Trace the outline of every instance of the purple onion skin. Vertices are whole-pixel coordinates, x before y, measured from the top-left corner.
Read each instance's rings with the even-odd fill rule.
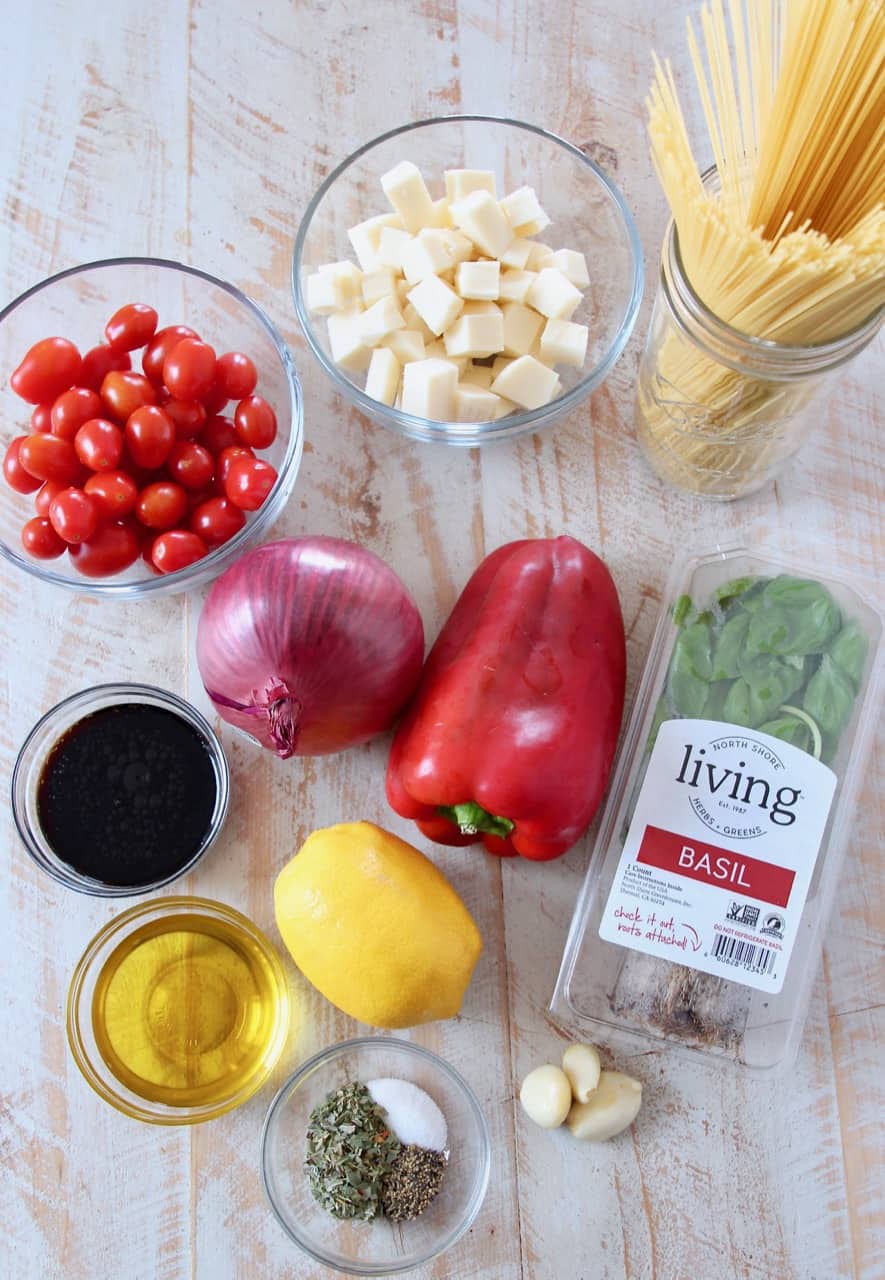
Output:
[[[223,719],[247,732],[282,758],[331,754],[362,743],[389,728],[417,685],[423,662],[425,631],[416,604],[398,576],[381,558],[352,542],[322,535],[269,542],[241,556],[212,586],[198,623],[197,662],[205,690]]]

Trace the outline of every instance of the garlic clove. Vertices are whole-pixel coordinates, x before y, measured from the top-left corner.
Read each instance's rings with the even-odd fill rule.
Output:
[[[640,1109],[642,1097],[642,1086],[640,1082],[622,1072],[602,1070],[597,1087],[586,1102],[573,1102],[567,1117],[568,1128],[574,1137],[591,1141],[603,1141],[613,1137],[625,1130],[635,1119]]]
[[[598,1086],[601,1072],[601,1064],[598,1051],[593,1045],[577,1043],[569,1046],[563,1054],[562,1067],[569,1081],[574,1099],[581,1103],[585,1103]]]
[[[545,1064],[530,1072],[524,1079],[520,1092],[520,1102],[528,1117],[542,1128],[554,1128],[562,1124],[569,1112],[572,1101],[571,1087],[565,1073],[558,1067],[552,1064]]]

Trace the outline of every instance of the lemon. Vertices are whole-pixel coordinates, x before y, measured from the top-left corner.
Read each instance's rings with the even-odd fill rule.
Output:
[[[274,889],[275,915],[282,939],[302,973],[331,1003],[358,1020],[382,1028],[400,1028],[456,1015],[483,945],[479,930],[459,895],[433,863],[412,846],[370,822],[341,824],[314,832],[278,876]]]

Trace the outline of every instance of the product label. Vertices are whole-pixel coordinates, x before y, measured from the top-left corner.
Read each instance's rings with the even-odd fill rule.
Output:
[[[602,939],[771,993],[781,991],[836,785],[835,773],[808,754],[765,733],[711,721],[683,719],[665,722],[659,730],[599,928]]]

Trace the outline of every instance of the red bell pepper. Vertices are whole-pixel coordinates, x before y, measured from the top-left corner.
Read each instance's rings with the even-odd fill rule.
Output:
[[[413,819],[426,837],[447,845],[481,841],[491,853],[541,860],[556,858],[576,843],[591,822],[605,790],[621,724],[626,668],[624,629],[617,593],[607,567],[591,550],[569,536],[516,542],[501,547],[486,558],[468,582],[429,655],[416,694],[396,734],[385,779],[388,801],[399,815]]]

